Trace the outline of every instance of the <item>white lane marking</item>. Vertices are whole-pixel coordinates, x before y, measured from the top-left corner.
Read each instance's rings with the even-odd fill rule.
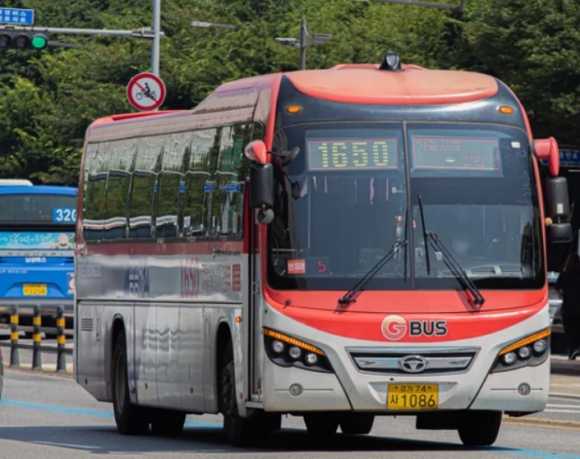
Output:
[[[569,413],[580,414],[580,410],[574,410],[556,409],[545,409],[544,412],[561,413]]]
[[[32,441],[31,443],[42,445],[52,446],[65,447],[79,449],[90,450],[94,450],[101,449],[101,447],[85,445],[71,444],[67,443],[63,443],[44,441]]]
[[[547,407],[566,408],[573,408],[580,409],[580,405],[568,404],[548,404]]]

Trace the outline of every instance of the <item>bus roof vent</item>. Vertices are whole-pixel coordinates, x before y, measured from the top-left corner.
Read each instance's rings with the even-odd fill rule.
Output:
[[[379,67],[379,70],[384,70],[398,72],[403,71],[400,61],[399,55],[395,53],[386,53],[384,56],[382,61]]]

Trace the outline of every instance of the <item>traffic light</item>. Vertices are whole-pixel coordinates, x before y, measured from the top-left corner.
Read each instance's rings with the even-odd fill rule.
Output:
[[[36,50],[42,50],[48,46],[48,33],[29,31],[16,31],[2,30],[0,33],[0,49],[19,49],[23,50],[27,49]]]

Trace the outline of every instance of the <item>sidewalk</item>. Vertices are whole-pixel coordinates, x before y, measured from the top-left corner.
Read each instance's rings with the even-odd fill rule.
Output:
[[[560,396],[568,398],[576,398],[580,400],[580,359],[572,361],[561,355],[551,355],[551,375],[550,394],[556,396]]]

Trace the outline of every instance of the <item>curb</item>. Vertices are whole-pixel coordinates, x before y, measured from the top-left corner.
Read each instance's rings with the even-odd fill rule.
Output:
[[[63,378],[74,379],[74,375],[71,369],[67,368],[67,372],[61,373],[57,373],[56,369],[52,369],[44,367],[40,370],[32,370],[30,366],[28,367],[23,367],[21,364],[20,368],[14,368],[6,367],[5,372],[11,371],[12,372],[30,374],[36,375],[49,376]]]
[[[574,394],[560,393],[556,393],[550,392],[549,395],[550,397],[554,397],[568,399],[576,400],[580,400],[580,394]]]

